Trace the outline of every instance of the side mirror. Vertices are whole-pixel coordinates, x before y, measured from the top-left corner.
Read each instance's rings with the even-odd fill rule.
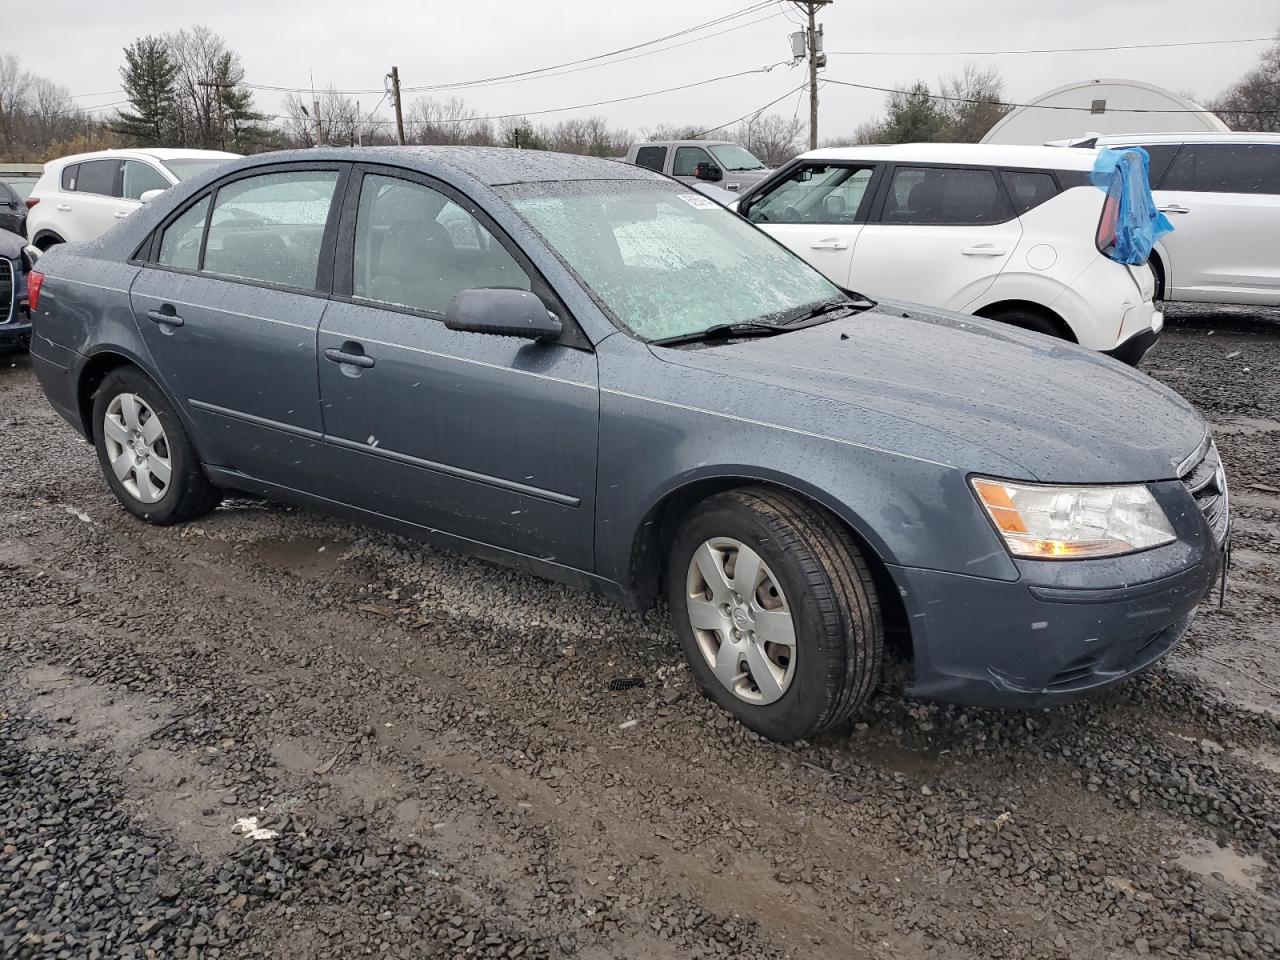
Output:
[[[146,204],[160,196],[165,192],[163,189],[154,189],[145,191],[140,195],[139,199],[141,203]]]
[[[695,166],[694,175],[695,179],[713,182],[717,182],[723,180],[723,172],[719,166],[713,163],[704,162],[700,162]]]
[[[547,310],[540,298],[531,292],[512,289],[480,288],[462,290],[450,303],[445,314],[445,327],[453,330],[537,340],[554,339],[562,333],[562,322]]]

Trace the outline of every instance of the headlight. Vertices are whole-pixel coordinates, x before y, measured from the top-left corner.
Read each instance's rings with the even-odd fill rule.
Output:
[[[1066,559],[1114,556],[1173,542],[1177,538],[1166,516],[1145,485],[1101,486],[1064,486],[1014,482],[974,477],[971,481],[978,498],[1014,556],[1041,559]]]

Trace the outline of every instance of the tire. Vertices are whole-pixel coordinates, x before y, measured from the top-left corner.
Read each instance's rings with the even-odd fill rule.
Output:
[[[673,623],[690,667],[706,695],[752,730],[774,741],[804,739],[842,723],[865,704],[880,681],[883,638],[881,611],[869,567],[850,535],[829,515],[784,492],[763,488],[746,488],[712,496],[693,511],[677,531],[668,562],[668,595]],[[784,617],[790,620],[791,644],[777,642],[788,633]],[[745,557],[748,565],[740,570],[747,580],[738,581],[740,561]],[[754,582],[756,590],[747,597],[740,592]],[[753,555],[762,562],[753,577]]]
[[[1031,308],[1005,307],[984,315],[986,318],[1026,330],[1066,340],[1060,327],[1047,315]]]
[[[92,426],[95,446],[106,481],[123,506],[137,517],[156,525],[169,525],[190,521],[215,509],[221,498],[221,491],[210,484],[175,409],[154,382],[134,366],[123,366],[109,372],[94,395]]]
[[[1153,295],[1153,301],[1158,304],[1165,300],[1165,287],[1166,281],[1163,266],[1157,255],[1153,253],[1149,259],[1149,265],[1153,272],[1155,285]]]

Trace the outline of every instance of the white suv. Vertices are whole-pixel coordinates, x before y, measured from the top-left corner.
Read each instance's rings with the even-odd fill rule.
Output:
[[[1150,154],[1150,178],[1157,204],[1176,229],[1158,242],[1151,261],[1157,277],[1157,299],[1280,306],[1280,134],[1251,133],[1161,134],[1106,135],[1083,141],[1084,146],[1143,146]]]
[[[1155,281],[1150,268],[1115,262],[1101,252],[1114,236],[1116,204],[1104,204],[1106,195],[1087,181],[1098,151],[1042,147],[932,143],[823,149],[802,155],[744,195],[738,211],[815,266],[840,286],[877,298],[900,299],[974,314],[1071,340],[1136,364],[1158,339],[1164,320],[1153,301]]]
[[[216,151],[168,149],[104,150],[67,157],[45,163],[44,171],[28,198],[27,236],[41,251],[61,242],[80,242],[95,239],[135,210],[156,191],[163,190],[240,155]]]

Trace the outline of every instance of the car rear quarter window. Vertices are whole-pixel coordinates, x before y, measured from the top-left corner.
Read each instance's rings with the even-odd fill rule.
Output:
[[[174,220],[164,229],[157,258],[159,264],[177,268],[195,270],[199,265],[201,243],[211,198],[205,197]]]
[[[531,279],[501,243],[474,217],[443,194],[424,185],[402,179],[370,174],[362,182],[355,232],[352,289],[354,298],[403,307],[442,316],[455,296],[462,290],[480,288],[531,289]]]
[[[72,192],[76,190],[76,183],[80,164],[71,164],[64,167],[61,173],[60,186],[63,191]]]
[[[117,159],[104,159],[83,162],[79,164],[79,171],[76,177],[74,190],[78,192],[110,197],[116,195],[116,181],[121,162]]]
[[[1057,195],[1059,191],[1056,179],[1049,173],[1033,171],[1004,171],[1003,178],[1016,214],[1020,216],[1024,214]]]
[[[314,289],[317,281],[321,245],[338,177],[338,171],[301,170],[264,174],[233,181],[218,189],[208,228],[202,270],[213,274],[302,289]]]
[[[123,164],[122,183],[122,194],[124,198],[138,200],[144,192],[155,190],[165,190],[170,186],[169,182],[160,172],[150,165],[141,161],[125,160]]]
[[[666,147],[660,146],[639,147],[635,161],[636,165],[659,172],[663,171],[666,155]]]
[[[899,166],[895,170],[881,216],[882,222],[889,224],[935,225],[970,225],[991,224],[1009,220],[1013,215],[998,184],[994,170],[975,168],[936,168]]]

